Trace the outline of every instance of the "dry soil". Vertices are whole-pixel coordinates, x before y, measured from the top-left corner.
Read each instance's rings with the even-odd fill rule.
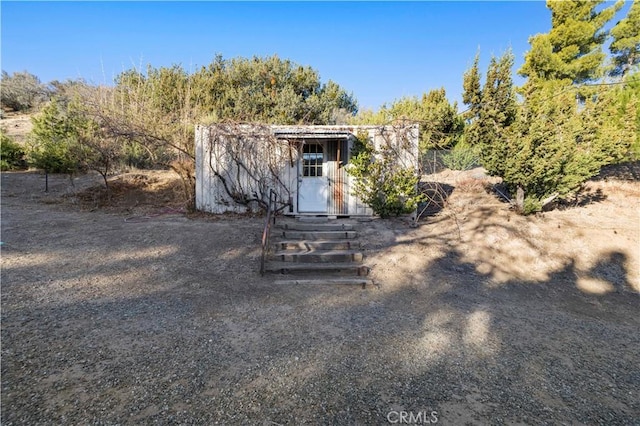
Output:
[[[484,189],[486,179],[479,170],[462,173],[446,172],[427,177],[450,192],[445,207],[415,225],[408,219],[356,221],[376,285],[366,288],[342,286],[277,286],[276,277],[258,275],[262,217],[187,215],[181,210],[179,182],[167,172],[134,172],[114,179],[110,195],[99,189],[100,178],[92,175],[75,178],[73,188],[67,177],[51,176],[49,194],[43,193],[44,176],[36,172],[2,173],[1,420],[3,425],[32,424],[317,424],[364,425],[397,423],[401,418],[450,424],[640,424],[640,190],[636,166],[612,171],[589,184],[589,191],[570,208],[524,218]]]

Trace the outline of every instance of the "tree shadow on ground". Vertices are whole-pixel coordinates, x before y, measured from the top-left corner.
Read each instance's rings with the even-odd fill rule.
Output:
[[[509,242],[508,234],[520,231],[517,220],[492,222],[496,209],[479,207],[459,214],[459,223],[445,217],[430,218],[422,234],[407,226],[394,228],[370,252],[381,258],[435,245],[443,250],[416,254],[414,264],[398,255],[398,270],[377,288],[309,286],[282,287],[274,284],[274,278],[246,272],[257,269],[260,224],[235,221],[148,222],[133,228],[115,216],[58,214],[36,245],[24,228],[43,219],[35,214],[22,214],[20,228],[9,229],[23,249],[66,261],[47,265],[30,263],[3,269],[2,329],[3,423],[101,423],[256,424],[387,424],[390,411],[437,411],[442,423],[603,423],[634,424],[640,405],[635,397],[640,381],[637,371],[640,321],[638,295],[630,291],[629,260],[624,251],[610,251],[585,271],[570,256],[543,276],[512,277],[514,259],[480,265],[468,256],[471,249],[488,250]],[[521,246],[544,258],[534,236],[522,234]],[[126,243],[114,260],[101,236]],[[249,240],[239,242],[226,228],[241,226]],[[83,238],[75,242],[56,230],[70,227]],[[115,283],[119,291],[95,293],[93,289]],[[129,270],[146,268],[146,278],[128,277]],[[583,290],[590,282],[606,290],[596,294]],[[137,249],[143,254],[133,261],[125,255]],[[75,285],[78,294],[69,292],[65,285]],[[59,303],[45,303],[53,295]]]
[[[633,330],[640,326],[637,315],[640,305],[640,296],[630,283],[628,254],[617,250],[604,253],[599,261],[586,270],[577,267],[575,258],[567,258],[560,267],[548,271],[545,277],[494,279],[511,273],[508,266],[496,263],[488,270],[469,260],[465,246],[455,244],[456,238],[444,233],[428,233],[421,242],[424,247],[446,245],[448,249],[410,275],[402,272],[403,263],[398,265],[397,280],[380,283],[386,296],[382,305],[402,309],[407,328],[396,333],[411,341],[413,345],[392,344],[406,352],[400,355],[408,364],[399,369],[397,378],[406,388],[393,390],[395,409],[416,410],[435,406],[444,421],[481,423],[524,422],[533,418],[544,418],[551,422],[591,422],[614,418],[617,423],[631,422],[640,406],[628,393],[611,394],[610,389],[618,387],[628,392],[640,384],[640,376],[624,372],[639,360],[632,347],[640,343],[640,338]],[[417,241],[405,238],[398,243],[413,248]],[[386,326],[394,319],[390,317],[375,323]],[[390,244],[382,252],[392,249],[396,245]],[[536,247],[535,241],[528,241],[531,247]],[[465,412],[476,417],[467,418]]]
[[[593,178],[593,181],[615,179],[625,181],[640,181],[640,160],[637,161],[633,161],[617,164],[607,165],[602,168],[597,176]]]

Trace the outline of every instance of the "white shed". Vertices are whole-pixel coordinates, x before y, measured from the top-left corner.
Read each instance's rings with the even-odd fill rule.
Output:
[[[256,211],[268,201],[270,189],[278,194],[278,205],[282,213],[296,215],[335,216],[370,216],[373,212],[357,198],[350,189],[354,178],[345,171],[356,136],[365,132],[377,149],[393,149],[399,166],[418,168],[418,125],[385,126],[282,126],[217,124],[208,126],[196,126],[196,209],[215,213]]]

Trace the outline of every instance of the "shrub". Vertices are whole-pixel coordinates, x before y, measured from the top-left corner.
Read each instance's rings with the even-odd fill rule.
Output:
[[[419,202],[423,201],[424,196],[418,192],[417,185],[419,181],[419,177],[415,171],[408,168],[398,167],[396,160],[393,156],[395,150],[377,150],[366,132],[358,133],[351,155],[351,159],[347,169],[348,173],[356,178],[354,192],[361,200],[372,208],[375,213],[382,217],[397,216],[415,211]]]
[[[10,75],[3,70],[1,80],[2,89],[0,95],[0,100],[3,107],[9,108],[15,111],[23,111],[28,110],[38,105],[47,98],[47,91],[45,87],[36,76],[26,72],[16,72]]]
[[[25,151],[23,147],[14,141],[4,133],[0,131],[0,170],[4,171],[11,170],[24,169],[27,167],[27,163],[25,159]]]
[[[469,170],[479,165],[479,157],[477,153],[477,150],[467,146],[461,142],[448,152],[442,155],[441,158],[444,165],[450,169],[455,170]]]

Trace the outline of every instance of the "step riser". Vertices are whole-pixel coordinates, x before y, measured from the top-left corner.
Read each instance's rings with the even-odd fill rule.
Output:
[[[301,266],[295,263],[291,263],[290,265],[280,266],[267,266],[266,271],[271,273],[280,274],[302,276],[307,276],[316,278],[319,276],[327,276],[328,273],[334,274],[364,277],[369,275],[370,268],[366,266],[346,263],[342,265],[333,265],[329,267],[325,264],[307,265]]]
[[[323,231],[319,232],[303,231],[284,231],[278,235],[286,239],[315,240],[335,240],[352,239],[356,238],[357,234],[355,231]]]
[[[279,254],[274,256],[275,259],[285,262],[362,262],[363,258],[362,253],[340,254],[331,254],[309,253],[305,253],[303,254]]]
[[[307,224],[297,223],[295,224],[283,224],[278,227],[284,230],[295,231],[353,231],[353,225],[343,224]]]
[[[343,279],[301,279],[279,280],[274,281],[274,284],[279,285],[361,285],[364,289],[368,284],[369,286],[373,285],[373,280],[369,279],[360,279],[347,278]]]
[[[299,241],[294,242],[279,242],[274,245],[275,250],[279,251],[284,250],[347,250],[360,248],[360,242],[356,241]]]

